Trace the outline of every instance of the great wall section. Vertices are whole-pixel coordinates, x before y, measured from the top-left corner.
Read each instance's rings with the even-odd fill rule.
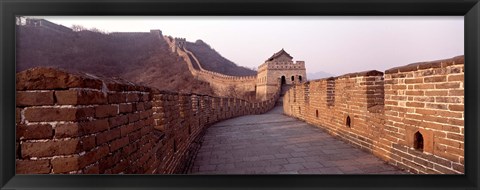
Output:
[[[164,40],[166,41],[170,48],[172,52],[176,53],[185,60],[189,69],[192,75],[199,80],[207,82],[213,87],[216,92],[221,93],[229,90],[229,87],[234,87],[243,92],[256,92],[257,75],[249,76],[231,76],[207,70],[203,68],[200,62],[193,53],[188,50],[185,46],[185,39],[179,38],[173,38],[164,36]]]
[[[199,141],[205,128],[215,122],[242,115],[263,113],[273,107],[278,97],[278,93],[269,100],[255,103],[233,98],[225,98],[194,94],[180,94],[173,92],[167,92],[122,81],[102,80],[87,74],[73,74],[49,68],[35,68],[17,74],[17,107],[16,111],[17,135],[17,173],[166,173],[184,173],[199,146]]]
[[[331,134],[375,155],[389,163],[412,173],[447,174],[464,173],[464,57],[460,56],[450,59],[413,64],[387,70],[383,73],[378,71],[372,71],[349,74],[337,77],[311,81],[306,83],[293,86],[283,98],[284,106],[284,112],[288,115],[312,124],[326,130]]]
[[[201,146],[202,138],[207,128],[218,122],[245,115],[263,114],[276,106],[282,106],[284,114],[322,129],[337,138],[374,155],[387,163],[410,173],[445,174],[461,174],[465,172],[464,151],[464,55],[449,59],[411,64],[386,70],[382,72],[375,70],[310,81],[306,81],[304,62],[299,61],[295,64],[262,64],[256,76],[230,76],[205,70],[194,54],[186,48],[174,38],[163,36],[161,30],[151,30],[150,33],[166,41],[172,51],[184,59],[192,75],[199,80],[206,81],[217,91],[224,91],[233,85],[245,91],[254,92],[263,89],[266,98],[249,100],[194,94],[184,94],[159,90],[118,79],[101,78],[87,73],[72,73],[50,68],[35,68],[17,73],[16,120],[16,171],[20,174],[72,173],[139,174],[161,174],[188,173]],[[285,78],[281,67],[296,70]],[[32,24],[53,28],[49,22]],[[68,28],[56,27],[53,32],[62,32]],[[129,36],[129,33],[111,33],[118,36]],[[282,56],[290,57],[287,61],[291,62],[291,57],[285,52]],[[265,74],[266,70],[273,71],[270,75]]]

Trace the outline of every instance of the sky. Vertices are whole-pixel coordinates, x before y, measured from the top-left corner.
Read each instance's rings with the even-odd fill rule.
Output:
[[[405,65],[416,62],[427,61],[449,58],[464,54],[464,21],[463,16],[381,16],[360,16],[356,17],[346,16],[272,16],[268,17],[248,16],[147,16],[53,16],[41,17],[58,24],[70,27],[74,24],[83,26],[87,28],[95,28],[109,32],[147,32],[151,29],[161,29],[164,35],[184,38],[191,42],[201,39],[226,58],[241,66],[250,68],[257,67],[273,54],[283,48],[296,60],[305,61],[307,73],[324,72],[330,73],[336,76],[348,73],[370,70],[384,71],[393,67]]]

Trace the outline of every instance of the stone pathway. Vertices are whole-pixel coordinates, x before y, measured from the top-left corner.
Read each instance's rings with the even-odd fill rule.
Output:
[[[296,119],[283,115],[282,106],[277,106],[266,114],[244,116],[220,122],[208,128],[205,135],[203,143],[195,160],[191,173],[196,174],[402,174],[406,173],[388,164],[371,154],[367,153],[331,136],[321,129]]]

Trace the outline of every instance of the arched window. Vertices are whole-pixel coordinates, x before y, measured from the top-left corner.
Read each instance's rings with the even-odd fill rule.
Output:
[[[299,76],[299,82],[302,82],[302,76]]]
[[[423,136],[418,130],[414,135],[414,149],[421,151],[423,151],[424,143]]]
[[[319,116],[318,110],[316,110],[316,118],[320,117]]]
[[[294,76],[291,76],[291,81],[294,81]]]
[[[349,116],[347,116],[346,121],[346,126],[350,128],[351,126],[351,120]]]

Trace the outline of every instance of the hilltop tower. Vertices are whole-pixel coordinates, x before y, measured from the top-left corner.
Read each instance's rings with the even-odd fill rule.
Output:
[[[183,49],[186,45],[186,38],[175,38],[175,45],[179,48]]]
[[[263,64],[258,67],[257,76],[256,97],[260,100],[265,100],[270,95],[275,93],[275,87],[279,82],[283,85],[290,85],[295,84],[302,83],[306,81],[306,76],[305,61],[299,61],[293,62],[293,57],[290,55],[282,48],[280,51],[274,54],[269,58]]]

